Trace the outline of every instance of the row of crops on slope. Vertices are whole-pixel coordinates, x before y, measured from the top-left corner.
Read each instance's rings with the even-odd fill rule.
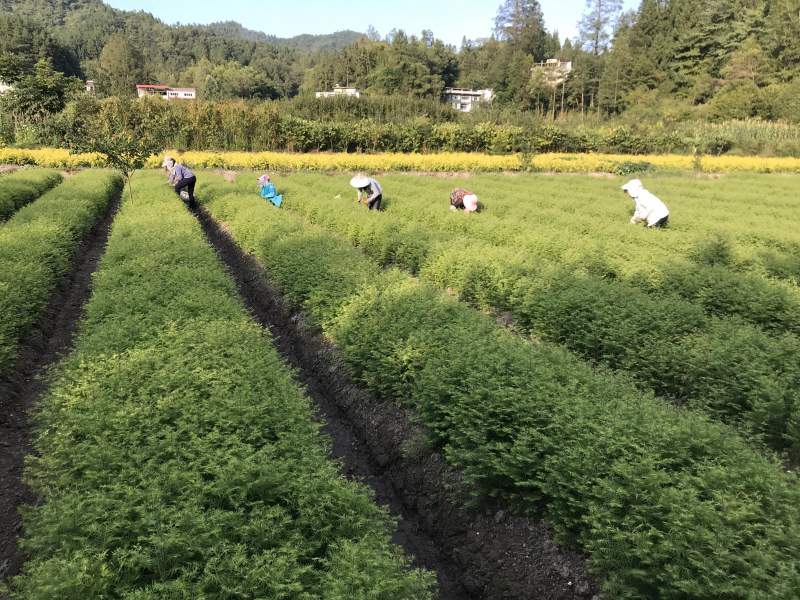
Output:
[[[573,270],[554,259],[520,254],[518,250],[447,231],[448,222],[483,219],[484,215],[467,217],[440,210],[438,228],[432,224],[414,223],[395,215],[394,207],[403,200],[392,202],[390,210],[377,215],[344,200],[334,201],[312,181],[295,177],[284,181],[288,208],[350,240],[384,266],[394,264],[416,273],[433,284],[457,291],[460,298],[479,307],[511,312],[516,324],[526,331],[564,345],[592,361],[625,370],[659,394],[741,425],[751,436],[762,439],[774,449],[800,456],[800,338],[800,317],[791,296],[772,294],[776,301],[768,305],[770,283],[759,278],[760,288],[745,285],[754,275],[726,271],[734,296],[767,290],[748,304],[760,310],[748,321],[742,316],[708,316],[700,305],[668,291],[650,295],[635,285]],[[762,322],[758,314],[771,320]]]
[[[711,180],[672,176],[645,180],[647,185],[666,201],[672,212],[669,236],[651,236],[643,228],[628,226],[632,203],[619,189],[624,179],[482,176],[463,182],[426,179],[423,187],[414,177],[394,176],[386,180],[389,203],[393,213],[408,219],[459,232],[500,244],[509,244],[540,254],[545,250],[571,260],[584,260],[598,254],[612,271],[620,276],[643,275],[658,278],[655,268],[679,258],[694,265],[723,264],[740,269],[800,281],[800,232],[786,225],[800,207],[796,177],[740,176]],[[464,184],[478,193],[487,208],[481,219],[464,220],[442,219],[442,208],[451,187]],[[710,231],[722,247],[707,246]]]
[[[795,284],[769,277],[765,263],[771,264],[778,251],[785,263],[796,260],[800,276],[800,234],[784,224],[800,207],[792,188],[793,178],[777,178],[785,184],[768,189],[771,181],[761,178],[752,191],[772,191],[773,197],[783,193],[785,200],[760,201],[760,195],[748,194],[738,206],[722,202],[713,187],[673,207],[675,223],[665,236],[627,224],[631,203],[619,190],[619,182],[594,183],[591,179],[510,177],[481,177],[475,179],[475,189],[488,190],[487,210],[477,219],[463,219],[444,210],[452,182],[401,176],[387,180],[387,207],[393,218],[422,225],[433,231],[487,242],[494,246],[509,247],[529,262],[573,265],[602,275],[625,279],[653,293],[671,290],[701,304],[712,314],[736,314],[762,325],[800,329],[800,297]],[[353,194],[342,180],[312,176],[291,176],[284,180],[286,192],[300,201],[311,195],[325,207],[338,196]],[[667,197],[682,198],[697,185],[691,180],[669,178],[666,183],[678,182],[677,191],[667,191]],[[732,249],[719,235],[737,235],[745,255],[734,258]],[[742,181],[734,181],[727,190],[742,187]],[[774,245],[784,245],[786,250],[776,251]],[[772,247],[772,254],[767,255],[764,245]],[[337,201],[337,208],[351,204]]]
[[[0,176],[0,222],[7,220],[19,209],[37,198],[47,191],[61,182],[62,178],[60,174],[54,171],[35,169],[37,170],[24,169],[12,173]]]
[[[27,511],[23,544],[30,557],[22,575],[12,582],[12,597],[36,599],[134,598],[138,600],[172,598],[422,599],[432,597],[433,577],[409,567],[407,558],[389,542],[392,520],[374,504],[364,485],[346,481],[328,456],[328,444],[312,417],[312,407],[271,344],[271,338],[249,318],[230,281],[194,220],[154,176],[140,177],[135,201],[127,201],[117,216],[74,351],[60,366],[36,413],[36,457],[30,461],[27,477],[43,503]]]
[[[556,344],[532,344],[496,325],[489,317],[396,270],[384,271],[345,241],[288,213],[274,209],[250,194],[225,193],[225,184],[207,186],[206,206],[246,251],[256,254],[290,301],[302,307],[340,348],[357,377],[372,390],[411,407],[431,430],[448,459],[482,495],[507,502],[520,512],[539,515],[551,522],[562,540],[577,544],[590,554],[592,568],[603,577],[606,591],[612,598],[687,598],[752,597],[793,598],[800,583],[800,525],[796,508],[800,495],[796,480],[773,459],[756,452],[731,429],[693,411],[681,410],[635,388],[625,377],[589,368]]]
[[[121,180],[117,176],[103,172],[86,172],[76,175],[45,194],[37,201],[21,209],[8,221],[0,227],[0,340],[0,376],[8,375],[16,360],[19,342],[39,317],[61,277],[66,273],[81,242],[108,207],[114,197],[121,190]]]

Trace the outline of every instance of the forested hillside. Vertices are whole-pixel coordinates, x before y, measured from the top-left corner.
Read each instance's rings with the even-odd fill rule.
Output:
[[[236,97],[253,98],[274,98],[291,96],[297,94],[302,67],[297,64],[299,56],[321,48],[342,48],[360,38],[360,33],[349,31],[319,36],[301,36],[285,39],[246,29],[237,23],[227,22],[203,26],[190,25],[168,26],[147,13],[116,10],[97,0],[0,0],[3,14],[0,18],[0,77],[12,81],[31,69],[39,58],[48,58],[58,70],[68,75],[94,79],[102,95],[133,94],[135,83],[163,83],[199,87],[207,99]]]
[[[443,43],[429,29],[414,35],[397,29],[382,35],[370,27],[364,35],[350,30],[322,36],[302,35],[286,40],[227,21],[206,25],[167,25],[147,13],[116,10],[97,0],[0,0],[0,78],[18,88],[0,101],[0,139],[19,141],[21,127],[31,124],[39,129],[25,139],[43,140],[38,121],[61,110],[83,90],[79,80],[94,79],[98,98],[134,96],[136,82],[196,87],[200,101],[287,99],[340,85],[355,85],[373,99],[371,106],[356,102],[337,105],[334,115],[324,109],[318,113],[335,120],[425,118],[437,122],[454,120],[446,111],[434,108],[446,86],[494,89],[495,103],[463,119],[528,127],[548,121],[594,125],[609,123],[636,128],[702,122],[723,123],[733,120],[800,121],[800,0],[643,0],[637,10],[623,13],[621,0],[587,0],[583,13],[574,15],[580,34],[570,40],[548,29],[538,0],[504,0],[499,6],[489,39],[463,40],[459,48]],[[573,63],[569,78],[554,88],[536,64],[552,57]],[[783,153],[800,151],[800,142],[787,143],[771,129],[766,144],[783,144]],[[300,103],[280,112],[315,120]],[[735,142],[711,140],[710,146],[725,152]],[[374,100],[385,96],[398,99],[376,104]],[[687,147],[686,140],[665,147]]]

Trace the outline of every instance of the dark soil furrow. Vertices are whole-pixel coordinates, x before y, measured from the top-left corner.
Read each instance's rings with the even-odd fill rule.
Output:
[[[458,476],[426,442],[425,430],[414,423],[413,415],[393,402],[376,398],[352,382],[340,354],[315,330],[305,325],[303,316],[290,308],[283,300],[280,292],[268,283],[269,275],[253,257],[241,251],[237,244],[203,208],[195,212],[207,237],[230,272],[245,303],[255,319],[271,331],[280,352],[294,368],[316,404],[325,428],[333,441],[333,455],[341,460],[346,474],[372,486],[378,501],[400,519],[395,541],[415,557],[416,563],[438,573],[441,599],[544,599],[591,598],[599,592],[596,584],[587,574],[584,556],[557,546],[546,524],[511,515],[499,508],[466,509],[469,496]]]
[[[18,573],[25,558],[17,545],[22,525],[18,509],[21,505],[34,503],[36,499],[22,481],[23,459],[31,451],[29,411],[47,387],[46,371],[69,351],[86,302],[89,298],[92,276],[104,251],[112,223],[121,201],[119,193],[110,203],[105,213],[78,248],[69,271],[60,281],[47,306],[34,327],[21,344],[16,365],[7,378],[0,378],[0,581]]]

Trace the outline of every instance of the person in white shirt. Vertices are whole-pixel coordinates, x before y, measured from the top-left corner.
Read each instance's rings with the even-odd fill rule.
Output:
[[[358,190],[357,199],[360,204],[362,201],[362,197],[364,197],[369,210],[381,210],[382,190],[381,186],[374,178],[368,177],[362,174],[358,174],[350,180],[350,185]]]
[[[629,223],[633,224],[644,222],[648,228],[660,228],[664,227],[668,224],[669,216],[669,211],[665,204],[657,197],[644,188],[642,182],[638,179],[633,179],[622,186],[622,190],[628,194],[633,200],[635,204],[635,211]]]

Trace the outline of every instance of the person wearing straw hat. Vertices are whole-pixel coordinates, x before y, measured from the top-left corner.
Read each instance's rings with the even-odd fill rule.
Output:
[[[261,197],[267,200],[277,207],[281,206],[283,199],[282,195],[277,194],[276,186],[271,181],[269,174],[265,174],[258,178],[258,182],[260,189],[260,193]]]
[[[189,208],[195,208],[197,205],[194,195],[194,191],[196,183],[196,177],[192,171],[184,165],[177,163],[173,157],[166,156],[161,165],[169,172],[168,183],[173,186],[176,193],[182,199],[188,202]]]
[[[455,188],[450,195],[450,210],[463,210],[465,213],[476,212],[478,208],[478,197],[474,193],[463,188]]]
[[[634,201],[635,207],[635,211],[629,223],[634,224],[644,222],[648,228],[662,228],[667,226],[669,218],[669,211],[665,204],[656,196],[644,188],[642,182],[638,179],[634,179],[624,184],[621,189]]]
[[[358,174],[350,180],[350,185],[354,188],[358,190],[358,194],[357,201],[361,204],[363,196],[365,202],[370,210],[381,210],[382,190],[380,185],[375,179],[366,176],[362,174]]]

